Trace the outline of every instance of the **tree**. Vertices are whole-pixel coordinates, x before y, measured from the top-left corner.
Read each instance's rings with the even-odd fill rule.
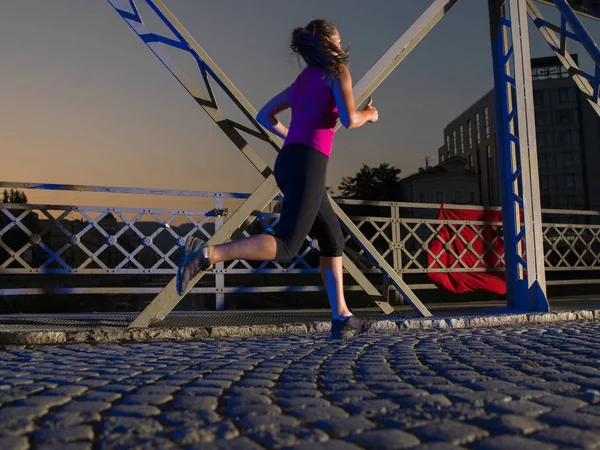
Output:
[[[344,177],[338,189],[341,191],[342,197],[355,199],[384,201],[397,200],[399,195],[398,183],[401,170],[392,166],[387,163],[383,163],[378,167],[372,168],[363,164],[359,172],[353,177]]]
[[[22,191],[11,189],[10,192],[5,189],[3,193],[2,203],[25,204],[28,200],[26,194]]]

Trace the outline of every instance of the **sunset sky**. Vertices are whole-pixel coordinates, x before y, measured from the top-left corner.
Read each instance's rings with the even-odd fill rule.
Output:
[[[0,5],[0,83],[2,95],[0,129],[1,142],[0,181],[11,181],[251,192],[262,178],[105,0],[1,0]],[[493,86],[486,0],[460,0],[442,21],[374,94],[374,104],[380,110],[380,121],[357,130],[341,130],[336,137],[327,183],[337,188],[343,176],[355,174],[363,162],[374,167],[385,161],[401,169],[404,177],[423,166],[426,155],[436,164],[437,149],[443,145],[442,128]],[[351,43],[351,69],[355,83],[430,4],[430,0],[301,0],[165,0],[170,9],[258,110],[268,99],[291,83],[300,69],[288,46],[291,29],[315,18],[329,19],[338,26],[344,43]],[[552,54],[532,25],[532,57]],[[32,203],[58,201],[57,193],[30,193]],[[585,19],[584,24],[595,38],[600,41],[600,23]],[[263,146],[258,151],[271,163],[276,153]],[[143,0],[136,0],[142,7],[142,16],[152,24]],[[539,7],[546,16],[557,17],[553,8]],[[194,67],[189,58],[178,57],[186,69]],[[226,113],[232,110],[221,96]]]

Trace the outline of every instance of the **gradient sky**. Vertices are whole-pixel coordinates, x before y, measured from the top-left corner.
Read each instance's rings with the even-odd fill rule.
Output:
[[[105,0],[1,0],[0,5],[0,83],[2,95],[0,125],[2,140],[0,180],[15,181],[246,192],[251,192],[261,180],[257,172],[133,32]],[[337,187],[343,176],[355,174],[363,162],[373,167],[385,161],[401,168],[403,177],[423,166],[426,155],[436,164],[444,126],[493,86],[486,0],[461,0],[374,94],[374,103],[380,110],[380,121],[357,130],[340,130],[335,141],[327,184]],[[355,83],[430,4],[430,0],[301,0],[166,0],[167,5],[256,108],[291,83],[300,70],[296,58],[290,55],[288,44],[291,29],[318,17],[331,20],[338,26],[344,43],[351,43],[351,69]],[[550,50],[531,26],[532,57],[550,55]],[[600,23],[585,19],[584,24],[596,39],[600,38]],[[29,195],[32,202],[53,201],[56,193]],[[276,152],[259,145],[257,150],[271,163]],[[177,58],[185,68],[193,69],[191,58]],[[147,23],[152,24],[145,4],[138,0]],[[557,17],[553,8],[539,7],[546,16]],[[232,110],[221,96],[225,112]]]

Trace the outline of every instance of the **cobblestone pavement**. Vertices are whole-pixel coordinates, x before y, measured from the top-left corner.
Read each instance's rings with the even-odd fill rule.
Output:
[[[255,449],[266,448],[327,449],[508,449],[600,448],[600,321],[521,327],[464,330],[409,331],[373,334],[342,342],[318,334],[241,340],[210,340],[127,345],[80,345],[36,347],[6,347],[0,353],[0,449],[109,449],[124,448]]]

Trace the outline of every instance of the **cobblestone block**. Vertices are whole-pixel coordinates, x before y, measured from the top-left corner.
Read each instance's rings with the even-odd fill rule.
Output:
[[[140,395],[136,394],[132,394],[124,396],[122,403],[125,405],[160,405],[171,401],[174,398],[170,395],[166,394],[144,394]]]
[[[90,441],[94,438],[94,433],[92,427],[87,425],[78,425],[80,426],[75,426],[60,428],[43,428],[36,430],[33,434],[33,440],[40,442],[54,442],[58,441],[62,442],[77,441],[85,440]]]
[[[489,431],[493,433],[510,434],[529,434],[549,427],[548,425],[529,417],[521,416],[510,414],[504,414],[494,417],[479,417],[471,420],[472,424]]]
[[[286,415],[273,416],[265,415],[260,415],[256,416],[250,416],[239,419],[238,426],[246,432],[258,432],[268,430],[270,430],[281,427],[295,427],[301,424],[300,420],[294,417]]]
[[[110,408],[111,404],[107,402],[95,401],[73,401],[61,407],[61,411],[68,412],[96,412],[100,413]]]
[[[96,412],[57,412],[46,415],[43,419],[41,425],[47,428],[61,428],[87,424],[93,424],[101,421],[101,415]]]
[[[525,400],[515,400],[515,401],[495,403],[486,406],[487,409],[492,412],[496,412],[502,414],[512,414],[532,417],[536,417],[551,410],[551,408],[543,405]]]
[[[61,442],[59,443],[42,444],[35,446],[36,450],[92,450],[92,442],[73,442],[67,443]]]
[[[376,425],[371,421],[361,416],[352,416],[350,417],[343,417],[333,418],[317,421],[316,426],[326,432],[330,435],[336,437],[345,437],[355,433],[360,433],[376,427]]]
[[[117,416],[140,417],[149,417],[158,415],[161,413],[160,409],[155,406],[150,405],[136,404],[128,405],[123,404],[113,407],[106,413],[111,416]]]
[[[298,418],[306,422],[311,422],[326,419],[337,417],[348,417],[348,413],[343,409],[339,407],[333,406],[328,406],[326,407],[305,408],[289,409],[287,412],[288,414]]]
[[[486,437],[489,435],[489,432],[475,426],[454,421],[441,421],[439,422],[433,422],[429,424],[410,429],[410,432],[424,439],[431,441],[444,441],[458,445],[467,444]]]
[[[574,411],[570,409],[556,409],[540,417],[542,421],[557,426],[563,425],[586,429],[596,429],[600,430],[600,416]]]
[[[168,450],[172,449],[181,448],[176,444],[167,438],[159,436],[146,436],[124,435],[110,435],[102,438],[99,447],[100,450],[111,450],[136,449]]]
[[[226,412],[227,416],[234,419],[239,418],[246,416],[259,415],[274,415],[281,414],[281,408],[276,405],[271,404],[269,405],[244,405],[228,407]]]
[[[41,396],[51,395],[72,397],[76,397],[83,394],[89,389],[88,386],[78,385],[65,385],[63,386],[59,386],[55,388],[46,390],[40,393]]]
[[[580,448],[591,449],[600,448],[600,432],[587,430],[583,430],[576,428],[564,426],[560,426],[541,431],[530,436],[533,439],[556,445],[560,447],[573,448]]]
[[[71,397],[59,396],[33,396],[16,402],[16,406],[27,406],[47,408],[51,408],[57,406],[63,405],[71,400]]]
[[[237,396],[231,396],[227,398],[227,402],[228,406],[237,406],[241,405],[245,406],[248,405],[271,404],[272,402],[271,398],[266,396],[260,395],[248,395],[246,396],[241,395]]]
[[[370,391],[366,390],[355,390],[357,391],[350,390],[345,391],[335,391],[335,393],[330,394],[329,397],[331,400],[337,403],[347,403],[359,401],[368,398],[372,398],[376,397],[376,394]]]
[[[280,427],[276,429],[265,430],[254,433],[250,433],[249,437],[267,448],[279,449],[297,445],[301,443],[305,444],[310,443],[321,443],[329,440],[328,435],[321,430],[315,429],[311,429],[304,427],[295,427],[291,428],[285,427]]]
[[[473,449],[478,450],[504,450],[508,449],[513,450],[553,450],[557,448],[557,446],[546,442],[542,442],[519,436],[496,436],[478,442],[472,445]]]
[[[375,450],[388,450],[403,449],[413,447],[419,443],[419,440],[413,435],[403,431],[390,429],[391,430],[386,430],[366,431],[362,433],[350,436],[348,440],[362,446]]]
[[[13,419],[5,419],[0,421],[0,436],[15,436],[24,435],[31,432],[35,429],[34,423],[32,419],[24,418],[15,418]]]
[[[173,404],[173,409],[178,410],[186,410],[190,411],[205,410],[213,410],[217,407],[218,401],[218,397],[199,396],[195,397],[187,396],[183,396],[176,399]]]
[[[13,437],[0,437],[0,449],[21,450],[28,450],[30,447],[27,438],[20,436]]]
[[[33,420],[46,414],[47,412],[47,408],[42,406],[9,406],[0,408],[0,424],[7,422],[12,420],[21,419]]]
[[[368,400],[363,400],[352,403],[348,403],[344,405],[345,409],[355,414],[361,415],[365,417],[371,417],[382,414],[387,414],[400,408],[400,406],[396,403],[386,399],[366,399]]]
[[[240,437],[231,440],[225,441],[217,441],[209,443],[197,444],[186,447],[191,450],[262,450],[263,448],[255,442],[250,439],[246,437]]]
[[[324,407],[331,406],[331,402],[324,398],[299,397],[295,398],[280,399],[278,402],[281,407],[286,408],[303,408]]]
[[[218,423],[213,424],[202,427],[193,427],[178,429],[173,434],[173,440],[181,445],[189,445],[207,442],[211,442],[217,440],[229,440],[238,437],[239,433],[236,427],[229,421],[223,421]]]
[[[556,408],[569,409],[576,409],[581,408],[587,405],[587,403],[581,400],[561,395],[548,395],[533,400],[537,403],[547,406]]]
[[[489,403],[495,403],[506,402],[511,401],[511,397],[507,395],[498,392],[490,391],[477,391],[470,393],[464,393],[448,394],[448,398],[454,402],[464,402],[472,404],[476,406],[482,406]]]

